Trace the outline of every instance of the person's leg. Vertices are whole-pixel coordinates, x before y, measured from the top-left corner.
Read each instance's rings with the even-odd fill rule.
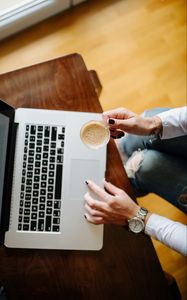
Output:
[[[141,196],[145,195],[149,193],[154,193],[169,201],[171,203],[185,212],[187,212],[187,160],[157,151],[153,150],[142,150],[144,151],[139,151],[130,158],[125,168],[126,168],[127,174],[132,184],[137,196]]]

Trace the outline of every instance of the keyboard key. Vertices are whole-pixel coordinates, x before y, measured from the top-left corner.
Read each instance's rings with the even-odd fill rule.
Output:
[[[59,134],[58,137],[59,140],[64,140],[65,137],[64,134]]]
[[[36,160],[41,160],[41,154],[36,154]]]
[[[47,231],[51,231],[52,227],[51,229],[51,223],[52,219],[50,215],[49,217],[47,214],[46,218],[46,222],[45,229]]]
[[[18,230],[22,230],[22,224],[18,224]]]
[[[46,181],[42,181],[41,183],[41,187],[44,188],[45,188],[47,184]]]
[[[32,208],[32,212],[37,212],[38,208],[38,206],[37,205],[33,205]]]
[[[48,152],[49,150],[49,146],[44,145],[46,146],[43,147],[43,151],[44,151]]]
[[[50,155],[56,155],[56,151],[53,149],[54,150],[50,150]]]
[[[38,139],[42,139],[43,138],[43,134],[40,132],[38,132],[37,137]]]
[[[33,143],[29,143],[29,147],[30,149],[34,149],[35,148],[35,144]]]
[[[40,231],[44,231],[44,219],[39,219],[38,222],[38,230]]]
[[[45,203],[46,201],[46,200],[45,196],[41,196],[40,199],[40,203]]]
[[[50,127],[48,126],[45,127],[44,135],[45,137],[49,137],[50,135]]]
[[[24,209],[24,214],[25,216],[30,215],[30,209]]]
[[[56,224],[54,225],[58,224],[57,225],[60,224],[60,218],[53,218],[53,224]]]
[[[31,200],[31,194],[28,194],[28,192],[25,196],[25,200]],[[27,188],[28,190],[28,187]]]
[[[32,198],[32,204],[38,204],[38,198]]]
[[[46,152],[43,153],[43,157],[44,159],[48,158],[48,153]]]
[[[40,211],[39,214],[39,218],[44,218],[45,214],[44,215],[44,211]]]
[[[59,201],[54,201],[54,209],[60,209],[61,207],[61,202]]]
[[[41,132],[43,131],[43,126],[38,125],[40,126],[38,126],[38,131],[42,131]]]
[[[42,149],[41,147],[36,147],[36,151],[37,153],[41,153]]]
[[[51,137],[52,141],[56,141],[57,133],[57,127],[52,127],[52,133]]]
[[[30,136],[30,142],[35,142],[35,136]]]
[[[25,201],[25,208],[30,208],[31,206],[31,202],[27,201]]]
[[[50,156],[50,161],[51,163],[55,162],[55,157],[53,155],[51,158]]]
[[[42,173],[47,173],[47,168],[46,167],[42,167]]]
[[[63,163],[63,155],[58,155],[57,158],[57,163]]]
[[[61,199],[61,193],[62,177],[62,165],[60,165],[58,164],[56,169],[56,173],[55,188],[55,199]]]
[[[31,134],[35,134],[36,132],[36,126],[32,125],[30,131]]]
[[[59,217],[60,215],[60,210],[54,210],[53,212],[53,216]]]
[[[31,215],[31,219],[36,220],[37,218],[37,213],[32,213]]]
[[[40,178],[39,176],[34,176],[34,180],[35,182],[39,182]]]
[[[32,188],[30,187],[32,186],[27,186],[26,189],[26,193],[31,193]]]
[[[23,219],[24,223],[29,223],[30,222],[30,218],[28,217],[24,217]]]
[[[36,227],[37,223],[36,221],[31,221],[31,229],[32,231],[36,231]]]
[[[53,194],[51,193],[47,193],[47,199],[53,199]]]
[[[52,208],[47,208],[46,213],[50,215],[52,214]]]
[[[29,229],[29,224],[23,224],[23,229],[24,231],[28,231]]]
[[[41,164],[41,162],[40,161],[36,161],[35,163],[35,167],[40,168]]]
[[[52,201],[48,200],[47,202],[47,206],[50,207],[52,207]]]
[[[54,149],[56,148],[56,143],[51,143],[51,148]]]
[[[39,183],[34,183],[33,185],[33,189],[39,189]]]
[[[28,159],[28,163],[33,163],[34,162],[34,158],[33,157],[29,157]]]
[[[41,180],[47,180],[47,175],[46,174],[42,174],[41,176]]]
[[[47,145],[49,144],[49,139],[47,138],[44,139],[44,144]]]
[[[42,140],[40,139],[38,140],[37,141],[37,146],[41,146],[42,144]]]
[[[59,232],[60,230],[60,226],[58,225],[54,225],[52,228],[53,232]]]
[[[40,204],[39,206],[39,210],[45,210],[45,204]]]

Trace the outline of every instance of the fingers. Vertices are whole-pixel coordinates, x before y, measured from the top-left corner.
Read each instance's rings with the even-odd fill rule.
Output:
[[[91,180],[87,180],[86,182],[89,188],[96,196],[98,198],[106,202],[107,200],[108,202],[108,196],[110,196],[104,189],[100,187],[92,181]]]
[[[86,201],[85,208],[86,212],[85,213],[85,218],[90,222],[94,224],[103,224],[104,222],[105,213],[104,212],[105,208],[104,205],[106,204],[101,201],[96,200],[91,197],[89,193],[86,193],[84,197]]]
[[[111,137],[115,138],[119,138],[125,135],[119,132],[125,131],[130,133],[131,129],[133,132],[134,125],[137,125],[136,124],[136,118],[135,118],[137,115],[135,113],[128,110],[124,108],[118,108],[116,109],[107,111],[103,113],[103,119],[109,126],[110,132],[111,130]]]
[[[123,193],[124,194],[125,192],[111,183],[106,181],[105,179],[104,182],[104,188],[111,194],[115,196],[119,196]]]
[[[88,193],[86,193],[84,197],[84,198],[86,201],[86,205],[90,207],[93,210],[97,210],[103,212],[101,211],[105,211],[106,207],[105,206],[105,202],[100,201],[92,198],[90,194]]]
[[[103,112],[103,118],[107,119],[106,120],[111,118],[118,119],[124,119],[134,116],[135,114],[127,109],[122,107],[119,107],[119,108],[112,110],[110,110]]]

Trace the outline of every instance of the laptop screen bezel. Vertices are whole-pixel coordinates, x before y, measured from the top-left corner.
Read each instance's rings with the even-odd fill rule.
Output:
[[[9,105],[1,99],[0,100],[0,113],[8,117],[9,122],[8,123],[8,128],[7,147],[6,158],[4,175],[3,190],[2,201],[1,206],[0,225],[0,229],[1,231],[5,231],[7,229],[9,221],[10,205],[10,192],[11,188],[10,184],[11,180],[10,173],[10,163],[12,155],[12,150],[10,145],[11,145],[14,122],[15,109]]]

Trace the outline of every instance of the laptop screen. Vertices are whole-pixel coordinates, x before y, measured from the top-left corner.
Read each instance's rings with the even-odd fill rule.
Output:
[[[9,160],[10,152],[10,147],[8,146],[11,139],[12,126],[14,118],[14,109],[1,100],[0,101],[0,228],[2,225],[2,221],[4,222],[5,218],[6,218],[4,209],[5,207],[5,203],[3,203],[4,197],[6,193],[7,195],[7,189],[4,188],[6,180],[7,181],[9,181],[9,177],[10,177],[7,172],[7,161]]]
[[[6,159],[7,147],[9,128],[9,117],[1,113],[0,114],[0,216],[1,216],[3,192],[4,180],[5,169]]]

